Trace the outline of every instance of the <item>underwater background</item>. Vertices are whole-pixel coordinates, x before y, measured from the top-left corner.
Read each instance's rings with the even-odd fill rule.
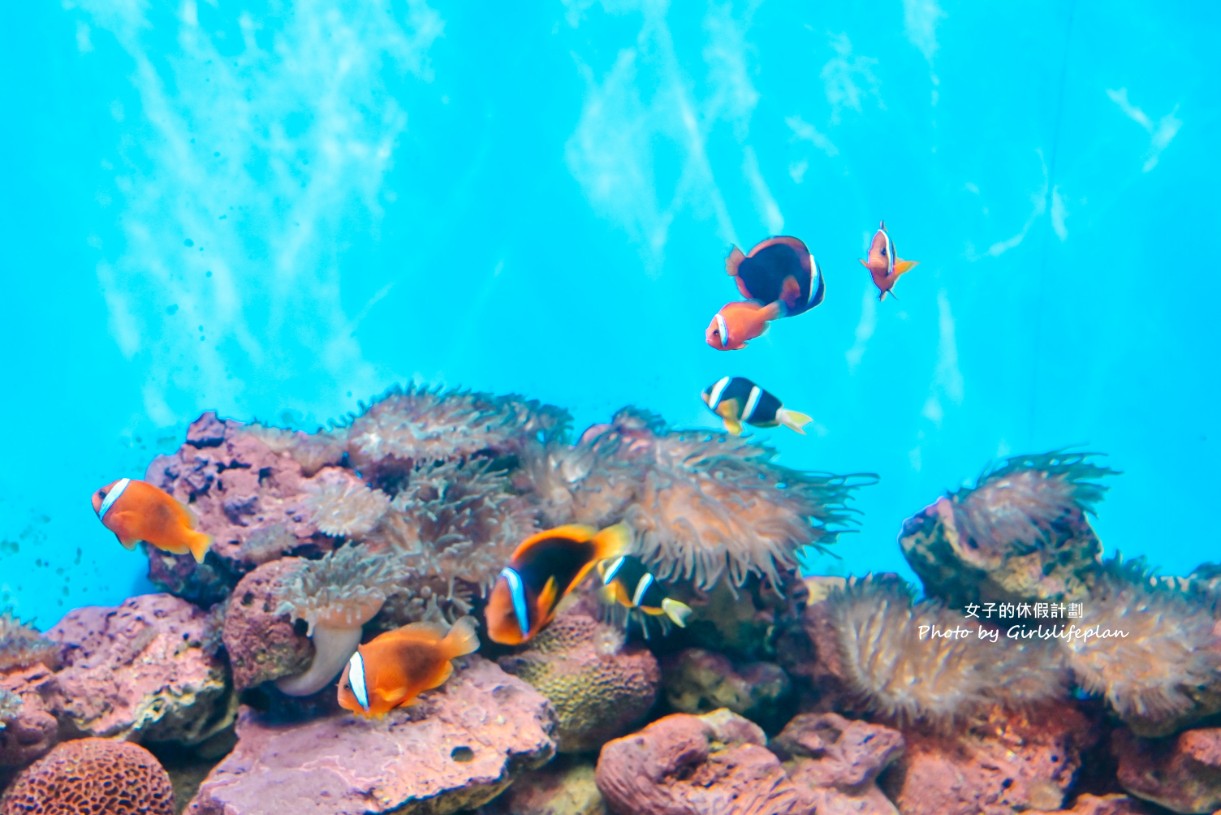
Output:
[[[154,455],[175,450],[200,412],[310,429],[352,412],[398,382],[516,393],[568,408],[577,432],[628,404],[656,412],[676,427],[720,428],[698,393],[725,374],[748,376],[815,419],[804,438],[782,428],[754,431],[790,467],[880,474],[880,483],[857,491],[861,527],[811,565],[819,572],[909,571],[895,542],[903,519],[1005,455],[1071,446],[1102,452],[1116,470],[1095,526],[1108,551],[1147,556],[1157,569],[1179,575],[1211,557],[1217,540],[1217,324],[1211,278],[1221,217],[1216,42],[1221,9],[1144,3],[744,3],[584,2],[520,4],[135,2],[73,0],[59,4],[10,4],[1,11],[0,227],[6,434],[0,478],[0,603],[45,630],[69,609],[151,591],[145,558],[123,550],[91,511],[90,493],[121,476],[140,477]],[[747,249],[773,233],[801,236],[827,277],[827,301],[802,318],[779,321],[743,351],[718,353],[701,336],[713,313],[736,295],[722,265],[731,243]],[[858,260],[883,217],[902,255],[921,262],[883,303]]]

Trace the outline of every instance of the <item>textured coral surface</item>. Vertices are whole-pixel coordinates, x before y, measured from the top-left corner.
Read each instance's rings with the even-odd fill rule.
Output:
[[[527,685],[477,656],[461,660],[452,678],[439,690],[425,694],[415,706],[395,710],[382,720],[363,720],[344,712],[297,724],[275,724],[244,708],[239,719],[237,748],[211,772],[187,811],[193,815],[266,815],[269,801],[275,801],[277,815],[362,815],[380,813],[444,815],[484,804],[505,789],[518,774],[548,761],[554,754],[552,710],[544,698]]]
[[[0,815],[174,815],[173,789],[168,774],[152,754],[138,745],[109,739],[88,738],[62,743],[49,754],[26,769],[0,799]]]

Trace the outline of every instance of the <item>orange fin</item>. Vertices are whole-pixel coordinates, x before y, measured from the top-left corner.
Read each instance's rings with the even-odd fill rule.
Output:
[[[761,311],[766,321],[771,321],[777,319],[782,315],[782,305],[778,300],[762,307]]]
[[[738,276],[740,263],[747,257],[736,245],[732,245],[731,250],[725,261],[725,265],[727,274],[734,277]]]
[[[800,285],[794,277],[790,276],[785,278],[780,295],[780,301],[788,311],[797,307],[800,296]]]
[[[188,547],[196,562],[201,564],[203,563],[207,552],[212,542],[212,537],[203,533],[191,531]]]
[[[476,630],[475,619],[469,616],[464,616],[455,622],[442,641],[445,652],[449,658],[467,655],[478,650],[481,645]]]
[[[544,618],[548,617],[553,610],[558,601],[557,596],[558,587],[554,577],[549,577],[547,581],[539,595],[538,602],[538,606],[541,614]]]
[[[393,690],[387,691],[382,694],[385,699],[392,707],[396,707],[402,705],[409,695],[407,687],[400,687]]]
[[[432,687],[438,687],[446,682],[452,675],[454,671],[453,664],[447,660],[444,662],[439,670],[438,675]]]
[[[123,547],[129,550],[134,550],[141,541],[139,538],[126,538],[116,535],[117,538]]]
[[[623,523],[619,523],[599,531],[593,540],[595,547],[594,561],[608,560],[624,555],[630,554],[633,546],[633,535],[630,527]]]
[[[727,431],[732,435],[737,436],[741,434],[743,428],[741,423],[738,419],[723,416],[723,422]]]
[[[914,267],[919,264],[917,261],[905,260],[896,260],[894,267],[895,276],[905,273]]]

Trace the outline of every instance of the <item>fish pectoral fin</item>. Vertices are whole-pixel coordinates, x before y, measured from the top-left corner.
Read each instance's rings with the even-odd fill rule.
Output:
[[[134,550],[141,541],[139,538],[125,538],[121,536],[116,536],[122,546],[128,550]]]
[[[725,264],[726,271],[728,275],[738,277],[739,267],[746,256],[736,245],[733,245],[729,254],[726,259]],[[743,284],[739,279],[738,285],[741,290]]]
[[[741,434],[742,430],[742,425],[740,421],[727,417],[723,417],[723,421],[727,431],[736,436]]]
[[[452,662],[446,661],[439,673],[436,686],[439,686],[447,681],[453,673],[454,670]]]
[[[918,261],[904,260],[897,260],[894,266],[896,276],[906,272],[918,265]]]
[[[554,577],[549,577],[547,581],[539,595],[538,603],[540,608],[544,614],[548,613],[555,605],[557,601],[558,586]]]
[[[863,259],[858,259],[858,262],[864,267],[868,270],[869,268],[867,261]]]
[[[401,687],[391,691],[387,691],[382,693],[383,698],[393,707],[401,706],[409,695],[407,687]]]

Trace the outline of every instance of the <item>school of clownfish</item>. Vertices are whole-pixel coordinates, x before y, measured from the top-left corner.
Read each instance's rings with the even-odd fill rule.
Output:
[[[642,562],[631,554],[631,533],[624,524],[598,530],[584,525],[565,525],[534,534],[518,545],[493,585],[484,612],[489,638],[508,647],[527,643],[553,620],[562,601],[596,569],[602,583],[600,593],[608,608],[639,616],[646,635],[648,619],[684,627],[692,609],[669,596]],[[382,717],[395,708],[412,704],[421,693],[441,686],[453,672],[453,659],[476,651],[480,644],[473,620],[466,616],[450,626],[427,622],[411,623],[356,647],[338,681],[339,706],[363,717]],[[716,313],[706,332],[706,343],[718,350],[738,350],[763,333],[771,320],[796,316],[817,307],[825,297],[825,281],[815,258],[798,238],[783,236],[766,239],[745,255],[735,245],[725,263],[745,300],[729,303]],[[129,550],[142,541],[167,553],[192,556],[202,564],[213,539],[197,526],[189,510],[165,491],[147,482],[124,477],[94,492],[91,504],[100,521]],[[758,427],[787,426],[800,433],[810,417],[784,408],[778,398],[743,377],[725,377],[704,390],[701,398],[733,434],[741,433],[743,423]],[[917,264],[898,258],[883,222],[871,240],[867,259],[862,260],[883,300],[901,275]]]

